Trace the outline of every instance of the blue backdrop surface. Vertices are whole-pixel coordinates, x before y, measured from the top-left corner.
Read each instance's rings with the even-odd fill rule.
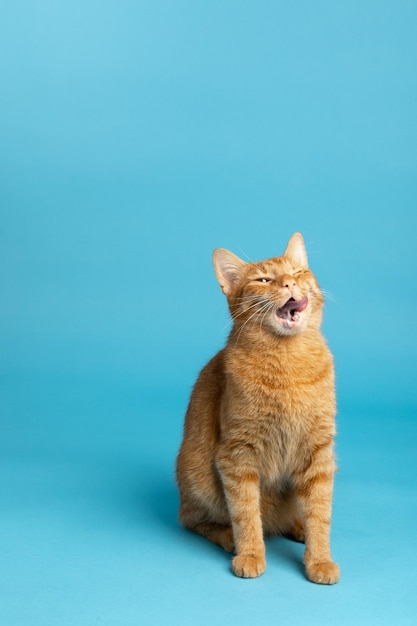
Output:
[[[0,328],[1,510],[0,621],[7,626],[221,624],[236,620],[241,624],[415,624],[417,468],[416,318],[417,134],[417,5],[407,0],[295,2],[81,1],[24,0],[0,6],[0,69],[3,87],[0,103]],[[340,584],[329,589],[307,583],[302,572],[302,547],[278,538],[267,542],[268,570],[259,580],[241,581],[230,574],[229,557],[207,542],[182,530],[177,523],[177,496],[173,473],[189,391],[200,367],[223,345],[229,328],[226,304],[214,277],[210,258],[214,247],[227,247],[244,258],[259,259],[282,253],[291,233],[303,232],[312,268],[328,296],[323,329],[336,358],[339,402],[338,474],[335,495],[332,549],[343,570]]]

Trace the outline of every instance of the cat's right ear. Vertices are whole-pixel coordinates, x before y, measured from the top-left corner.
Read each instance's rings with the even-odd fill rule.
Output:
[[[231,295],[235,288],[242,278],[245,262],[228,250],[221,248],[217,248],[213,254],[213,260],[214,268],[217,279],[224,294],[227,296]]]

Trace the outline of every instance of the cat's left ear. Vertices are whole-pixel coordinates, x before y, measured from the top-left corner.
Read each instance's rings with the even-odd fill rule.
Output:
[[[243,269],[245,265],[245,262],[228,250],[221,248],[217,248],[213,253],[213,261],[215,273],[223,293],[227,296],[231,295],[237,285],[240,281],[243,275]]]
[[[289,241],[284,255],[289,258],[293,265],[302,269],[308,269],[308,261],[303,238],[301,233],[297,232],[292,235]]]

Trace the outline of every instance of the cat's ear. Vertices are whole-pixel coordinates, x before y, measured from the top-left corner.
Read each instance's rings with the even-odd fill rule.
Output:
[[[288,257],[292,263],[292,264],[302,269],[308,269],[308,261],[303,238],[301,233],[295,232],[289,240],[284,256]]]
[[[214,268],[217,279],[224,294],[227,296],[231,295],[234,289],[241,279],[243,274],[243,269],[245,265],[245,262],[228,250],[221,248],[217,248],[213,253],[213,260]]]

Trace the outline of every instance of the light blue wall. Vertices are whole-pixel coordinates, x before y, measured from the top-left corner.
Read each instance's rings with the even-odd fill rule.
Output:
[[[99,616],[105,624],[174,624],[172,605],[191,603],[182,622],[195,625],[199,609],[185,594],[189,586],[202,607],[220,602],[209,623],[224,625],[222,609],[231,619],[234,613],[222,591],[228,575],[226,559],[182,534],[175,524],[176,497],[171,474],[187,395],[199,368],[225,342],[228,314],[211,266],[211,250],[221,245],[246,258],[259,259],[280,254],[294,230],[304,233],[311,266],[329,294],[323,329],[336,356],[339,396],[339,451],[341,470],[336,512],[337,544],[346,564],[337,597],[307,584],[297,568],[289,578],[295,613],[288,610],[285,624],[308,622],[370,624],[394,623],[401,608],[404,625],[415,615],[402,595],[409,582],[407,558],[417,543],[406,519],[417,487],[389,469],[403,467],[408,480],[415,474],[416,349],[417,103],[417,6],[413,1],[175,1],[18,0],[0,5],[0,378],[5,432],[3,501],[8,503],[4,537],[10,563],[1,565],[9,594],[3,624],[90,624]],[[232,579],[232,596],[239,605],[241,625],[254,616],[246,602],[262,603],[266,616],[277,615],[274,591],[290,573],[285,569],[251,585]],[[386,531],[379,521],[386,518],[410,540],[383,561]],[[170,530],[154,517],[140,514],[150,493],[172,525]],[[335,599],[339,621],[322,622],[322,597]],[[129,561],[137,535],[144,562]],[[117,524],[127,507],[132,509],[131,529]],[[111,565],[96,533],[102,522]],[[398,583],[389,604],[390,581],[384,564]],[[204,559],[210,559],[209,576],[220,577],[211,590]],[[363,621],[351,611],[360,597]],[[370,518],[378,538],[362,530]],[[144,487],[133,504],[136,479]],[[140,606],[145,610],[146,621],[136,621]],[[147,591],[142,601],[136,594],[142,584]],[[306,592],[313,605],[296,600]],[[187,559],[196,560],[197,579]],[[356,562],[362,568],[355,588]],[[377,415],[386,416],[379,431]],[[65,603],[67,589],[75,604]],[[62,561],[54,555],[61,545]]]

